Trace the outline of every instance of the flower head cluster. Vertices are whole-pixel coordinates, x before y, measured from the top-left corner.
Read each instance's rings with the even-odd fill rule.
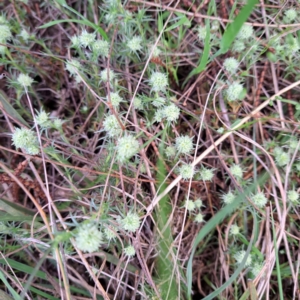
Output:
[[[108,136],[113,137],[119,136],[122,132],[122,129],[115,115],[107,115],[103,123],[104,130],[107,132]]]
[[[6,24],[0,24],[0,42],[2,43],[6,43],[6,41],[10,40],[12,38],[12,34],[10,29],[8,25]]]
[[[97,251],[102,243],[103,243],[102,237],[102,233],[98,230],[98,226],[96,224],[92,223],[86,223],[79,226],[77,234],[75,240],[77,247],[82,251],[91,253]]]
[[[76,48],[80,47],[80,41],[78,36],[76,35],[75,35],[71,37],[71,47]]]
[[[111,92],[110,95],[110,100],[112,105],[116,108],[120,105],[121,102],[123,102],[123,98],[117,93],[115,92]]]
[[[143,103],[140,97],[135,97],[133,103],[134,107],[139,110],[141,110],[143,107]]]
[[[297,38],[292,37],[288,39],[287,38],[286,49],[288,54],[291,55],[297,52],[299,49],[300,48],[299,43]]]
[[[55,129],[60,130],[62,130],[62,126],[64,122],[64,121],[58,118],[55,118],[52,123],[52,127]]]
[[[180,114],[180,110],[179,107],[172,103],[169,105],[164,107],[163,112],[165,119],[166,117],[167,122],[174,122],[178,119]]]
[[[167,148],[166,146],[165,153],[168,158],[170,158],[175,157],[176,153],[176,148],[173,146],[168,146]]]
[[[255,278],[256,277],[258,276],[258,275],[261,271],[263,267],[263,263],[258,261],[255,261],[251,267],[251,272]]]
[[[142,50],[142,44],[141,46],[142,40],[143,39],[139,36],[135,36],[127,42],[127,46],[130,50],[131,51],[136,53],[137,52]]]
[[[128,246],[124,248],[124,252],[125,256],[126,256],[130,258],[134,256],[135,256],[136,253],[134,247],[131,245]]]
[[[232,74],[233,74],[237,71],[239,64],[237,60],[233,57],[230,57],[225,59],[223,65],[226,70],[227,71]]]
[[[257,194],[252,196],[251,199],[252,201],[257,207],[262,208],[265,206],[268,200],[262,192],[258,193]]]
[[[239,226],[235,224],[232,224],[230,227],[230,234],[234,236],[239,234],[240,230]]]
[[[251,36],[252,38],[253,32],[253,27],[251,25],[247,24],[243,24],[243,25],[238,33],[236,37],[238,38],[236,39],[243,40],[248,40]]]
[[[85,47],[89,47],[90,49],[95,40],[96,36],[96,34],[94,33],[89,33],[85,30],[84,29],[79,37],[78,36],[79,40],[80,46]]]
[[[295,138],[291,138],[288,143],[290,149],[294,150],[298,147],[298,143],[299,143],[297,139]]]
[[[176,138],[175,145],[177,151],[181,154],[188,154],[192,151],[193,147],[193,143],[192,139],[194,139],[186,135],[187,136],[180,136]]]
[[[109,53],[110,46],[108,42],[104,40],[97,40],[93,42],[91,47],[93,52],[96,56],[108,57]]]
[[[191,200],[187,199],[185,202],[185,208],[190,212],[194,211],[196,208],[195,202]]]
[[[202,167],[199,173],[200,173],[200,176],[201,180],[206,181],[211,181],[214,175],[214,171],[213,169],[209,169],[204,167]]]
[[[204,41],[206,37],[206,32],[207,34],[206,30],[206,27],[204,26],[199,26],[197,30],[199,40],[202,41]]]
[[[194,167],[190,164],[183,164],[179,169],[179,173],[182,177],[183,180],[187,180],[192,178],[194,174]]]
[[[194,202],[196,207],[200,209],[203,205],[203,202],[201,198],[199,198],[194,201],[196,202]]]
[[[290,161],[290,157],[289,153],[285,152],[282,148],[278,147],[275,147],[273,151],[275,157],[275,161],[278,166],[282,167],[287,165]]]
[[[138,152],[139,148],[139,144],[135,137],[132,136],[132,135],[128,135],[123,137],[118,140],[117,148],[117,160],[122,163],[127,161]]]
[[[24,128],[15,128],[15,131],[12,136],[13,146],[14,144],[16,148],[21,148],[28,154],[33,155],[37,155],[40,151],[38,141],[36,134],[32,131],[28,129]]]
[[[229,85],[226,91],[227,100],[230,101],[235,101],[240,99],[241,94],[243,90],[243,85],[238,82],[233,82],[233,83]]]
[[[31,36],[30,35],[25,29],[22,29],[19,35],[20,36],[21,36],[24,41],[27,42]]]
[[[203,223],[204,221],[204,215],[203,214],[199,212],[195,217],[195,220],[193,220],[197,223]]]
[[[109,241],[113,240],[117,237],[117,233],[118,229],[114,227],[106,227],[104,228],[104,232],[105,238]]]
[[[136,213],[130,212],[129,212],[126,217],[120,220],[120,223],[122,227],[125,231],[132,232],[136,232],[140,225],[140,221],[139,217]]]
[[[159,97],[155,98],[152,102],[152,105],[156,107],[160,107],[164,105],[166,101],[167,100],[163,97]]]
[[[117,16],[117,14],[113,12],[111,13],[107,13],[104,17],[105,22],[109,24],[111,24],[116,20]]]
[[[292,8],[287,10],[283,13],[285,14],[284,18],[284,22],[287,23],[293,22],[297,17],[297,13],[295,9]]]
[[[164,116],[164,109],[162,108],[158,108],[160,109],[157,109],[155,113],[153,118],[153,122],[161,122],[163,120]]]
[[[0,24],[8,24],[8,22],[5,15],[1,14],[0,17]]]
[[[170,105],[162,107],[156,111],[153,120],[155,122],[160,122],[164,119],[166,119],[168,123],[175,122],[176,122],[179,117],[180,113],[180,110],[175,104],[171,103]]]
[[[109,76],[109,81],[111,82],[115,79],[116,75],[114,71],[109,69],[108,71],[108,69],[104,69],[104,70],[100,72],[100,77],[102,81],[106,83],[108,80],[108,74]]]
[[[289,190],[287,193],[287,200],[291,202],[294,205],[299,205],[299,193],[297,191],[293,190]]]
[[[235,253],[234,257],[238,264],[240,264],[243,260],[246,254],[246,251],[242,250]],[[246,260],[245,265],[245,267],[249,267],[252,263],[252,259],[251,255],[249,255]]]
[[[27,87],[31,86],[32,82],[33,84],[33,80],[29,75],[25,74],[19,74],[18,79],[17,77],[17,81],[21,86],[25,87]]]
[[[244,51],[246,47],[243,41],[237,40],[236,39],[232,45],[232,49],[234,53],[235,52],[240,53]]]
[[[233,176],[238,180],[242,179],[243,177],[243,169],[239,166],[241,165],[234,164],[230,167],[230,171]]]
[[[225,204],[229,204],[231,203],[235,200],[236,196],[232,191],[230,191],[226,194],[223,194],[221,197],[223,201]]]
[[[77,71],[78,73],[79,71],[82,67],[79,61],[78,61],[74,59],[70,60],[69,59],[66,63],[66,70],[72,75],[77,75]]]
[[[152,54],[153,59],[154,58],[159,57],[160,53],[161,55],[161,50],[157,47],[154,48],[154,49],[152,48],[154,47],[150,48],[149,53],[151,53],[152,49],[153,51]]]
[[[153,91],[157,92],[161,91],[165,91],[165,90],[168,85],[168,79],[166,74],[159,72],[153,72],[151,76],[149,81]]]
[[[49,114],[42,110],[35,116],[35,120],[38,125],[43,129],[46,129],[52,127],[52,124],[50,119],[49,118]]]

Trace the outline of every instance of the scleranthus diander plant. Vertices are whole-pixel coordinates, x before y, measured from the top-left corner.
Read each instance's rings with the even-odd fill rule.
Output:
[[[97,57],[100,56],[104,57],[108,57],[109,53],[109,50],[110,46],[108,42],[103,40],[97,40],[93,42],[91,48],[92,46],[92,50],[93,54]]]
[[[242,250],[241,250],[237,252],[236,252],[234,256],[234,257],[237,262],[237,264],[240,264],[243,260],[246,254],[246,251]],[[245,265],[245,267],[250,267],[252,264],[252,258],[250,253],[246,260]]]
[[[238,82],[232,82],[234,83],[230,84],[225,92],[227,99],[229,102],[234,101],[240,100],[242,92],[243,92],[243,85]]]
[[[142,50],[142,38],[140,36],[136,36],[132,38],[127,42],[127,47],[129,48],[131,52],[137,53],[137,52]]]
[[[212,180],[214,175],[214,171],[213,169],[209,169],[204,167],[202,167],[199,172],[201,180],[206,181],[210,181]]]
[[[165,90],[168,85],[168,79],[166,74],[159,72],[155,71],[157,72],[153,72],[149,80],[150,85],[152,86],[152,90],[156,92],[165,91]]]
[[[203,223],[204,221],[204,215],[200,212],[198,213],[197,213],[195,217],[194,222],[199,223]]]
[[[238,71],[239,64],[237,60],[233,57],[232,57],[225,59],[223,65],[226,70],[227,71],[232,74],[236,73],[237,69]]]
[[[132,157],[136,154],[138,153],[139,148],[139,144],[135,137],[131,135],[127,135],[123,137],[122,137],[119,139],[116,147],[117,151],[117,153],[116,157],[118,161],[122,163],[126,162]]]
[[[16,148],[20,148],[23,149],[26,153],[31,155],[35,155],[39,154],[40,150],[38,140],[36,134],[31,130],[24,128],[15,128],[15,130],[12,136],[13,146],[14,144]]]
[[[33,82],[33,79],[27,74],[19,74],[18,79],[17,77],[17,82],[22,86],[26,88],[31,86]]]
[[[39,111],[35,117],[35,120],[38,125],[43,129],[47,129],[52,127],[52,123],[50,119],[49,118],[49,113],[47,113],[43,110]]]
[[[260,192],[256,194],[251,197],[252,202],[258,207],[261,208],[265,207],[266,204],[268,200],[265,195],[261,192]]]
[[[78,227],[78,231],[75,238],[76,245],[81,251],[90,253],[95,252],[99,250],[100,246],[103,242],[103,237],[102,233],[98,230],[98,225],[92,222],[90,223],[85,223],[81,225]]]
[[[179,168],[179,173],[184,180],[192,179],[194,174],[194,167],[192,165],[188,164],[184,164],[180,167]]]
[[[187,136],[180,136],[176,138],[175,147],[179,154],[189,154],[193,149],[193,138],[190,137],[186,135]]]
[[[100,77],[102,81],[106,83],[108,81],[108,77],[109,77],[109,81],[111,84],[116,77],[116,75],[114,71],[110,69],[108,70],[109,69],[105,69],[100,72]]]
[[[140,225],[140,220],[139,215],[133,212],[129,212],[124,218],[120,220],[120,224],[122,228],[126,231],[134,233],[135,232],[139,229]]]
[[[184,207],[190,212],[194,211],[196,209],[196,205],[195,205],[194,201],[187,199],[185,202]]]
[[[132,245],[128,245],[130,246],[125,247],[123,252],[125,253],[123,254],[129,258],[133,257],[134,255],[135,257],[136,252],[133,246]]]
[[[94,33],[89,33],[85,30],[83,30],[81,34],[78,38],[79,38],[79,43],[81,47],[87,47],[91,48],[94,42],[95,42],[96,34]]]
[[[121,132],[122,134],[122,129],[119,122],[116,117],[115,115],[107,115],[103,123],[104,130],[106,131],[109,137],[115,137],[120,136]]]

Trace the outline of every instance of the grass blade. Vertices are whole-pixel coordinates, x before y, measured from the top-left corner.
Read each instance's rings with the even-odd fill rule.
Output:
[[[204,226],[198,234],[195,240],[188,263],[187,268],[187,277],[188,295],[191,295],[192,287],[192,265],[195,252],[198,245],[208,234],[210,231],[214,230],[219,223],[227,216],[231,214],[240,204],[245,199],[245,195],[251,194],[257,187],[258,182],[254,182],[245,192],[244,194],[240,194],[231,204],[227,205],[222,209],[211,219]],[[265,174],[260,177],[259,184],[262,185],[266,181],[269,176],[268,174]]]
[[[0,269],[0,280],[2,280],[2,281],[13,296],[15,300],[19,300],[21,299],[19,295],[17,294],[13,288],[6,279],[2,271]]]
[[[248,0],[248,3],[243,7],[238,15],[232,23],[228,24],[228,25],[222,38],[221,43],[220,54],[224,54],[226,53],[236,37],[239,31],[243,25],[249,17],[253,10],[255,5],[258,3],[258,0]]]
[[[202,54],[199,66],[194,69],[193,70],[187,77],[184,82],[183,85],[184,86],[189,79],[194,75],[201,73],[205,68],[209,61],[210,45],[210,29],[209,20],[206,20],[206,34],[204,47],[203,54]]]
[[[174,266],[174,261],[172,261],[172,255],[170,255],[170,252],[173,247],[173,241],[172,232],[170,226],[166,226],[169,217],[172,211],[172,208],[169,201],[169,197],[165,196],[161,201],[159,206],[156,211],[156,219],[158,226],[161,235],[158,235],[159,241],[159,255],[156,262],[156,266],[159,280],[160,284],[161,295],[162,299],[178,299],[177,285],[174,276],[173,272]],[[159,186],[162,192],[166,186],[161,182],[164,182],[166,174],[166,170],[162,160],[163,154],[163,147],[161,147],[160,150],[161,157],[159,159],[157,165],[158,167],[157,178]],[[163,138],[164,140],[165,134],[165,130]]]

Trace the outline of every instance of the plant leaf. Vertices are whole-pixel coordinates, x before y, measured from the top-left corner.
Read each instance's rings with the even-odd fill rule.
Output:
[[[258,0],[248,0],[247,4],[242,8],[238,15],[232,23],[228,24],[225,30],[225,32],[222,38],[221,43],[220,54],[225,54],[229,49],[229,48],[233,42],[241,28],[251,14],[254,7],[258,2]]]

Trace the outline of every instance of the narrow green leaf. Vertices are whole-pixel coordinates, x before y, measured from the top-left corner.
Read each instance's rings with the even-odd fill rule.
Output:
[[[10,103],[7,96],[4,91],[0,90],[0,107],[2,110],[1,106],[2,106],[4,110],[9,116],[23,124],[24,126],[29,127],[30,127],[29,125],[20,115],[13,107]]]
[[[2,281],[7,288],[13,296],[15,300],[19,300],[21,299],[19,295],[17,294],[13,288],[6,279],[2,271],[0,269],[0,280],[2,280]]]
[[[257,184],[262,185],[266,181],[270,174],[266,174],[262,175],[259,182],[254,182],[245,192],[238,195],[235,199],[231,204],[227,205],[223,208],[212,218],[207,222],[197,235],[193,245],[190,257],[188,262],[187,269],[187,278],[188,294],[190,298],[192,288],[192,265],[195,252],[198,245],[211,231],[215,229],[217,225],[229,215],[239,206],[241,202],[245,200],[246,195],[250,195],[253,191],[257,189]],[[235,272],[232,276],[235,276]],[[207,300],[209,298],[203,298]]]
[[[16,203],[11,202],[4,199],[0,199],[0,209],[5,212],[11,215],[12,216],[20,217],[24,217],[26,215],[30,217],[32,221],[32,217],[36,214],[34,212],[27,209]],[[2,219],[1,220],[2,222]]]
[[[60,298],[57,298],[50,295],[49,294],[42,291],[38,289],[31,286],[29,289],[30,289],[30,291],[34,292],[34,293],[43,297],[43,299],[58,300],[60,300]]]
[[[245,266],[245,264],[250,254],[254,240],[255,239],[251,239],[251,240],[248,247],[244,257],[242,261],[239,265],[238,267],[228,280],[220,287],[218,288],[212,293],[206,297],[201,300],[207,300],[216,299],[216,297],[220,295],[223,291],[235,281],[240,274],[242,270]],[[254,220],[254,226],[253,230],[256,230],[257,226],[258,228],[257,218],[253,218]],[[253,215],[256,213],[254,212],[251,214]]]
[[[9,258],[4,259],[0,259],[0,264],[6,265],[11,267],[11,268],[25,273],[26,274],[30,274],[32,273],[34,269],[33,268],[22,263],[21,263]],[[38,270],[35,275],[36,277],[44,280],[47,280],[47,275],[43,272]]]
[[[279,296],[278,299],[283,300],[284,300],[283,289],[282,281],[281,268],[280,264],[281,265],[279,257],[279,246],[277,242],[277,238],[275,226],[274,218],[272,218],[272,229],[274,245],[275,254],[276,262],[276,274],[277,276]]]
[[[221,43],[220,54],[225,54],[229,49],[229,48],[233,42],[242,26],[247,20],[255,6],[258,2],[258,0],[248,0],[247,4],[242,8],[235,20],[226,27],[225,32],[222,38]]]
[[[173,257],[174,259],[175,255],[170,254],[171,249],[173,249],[173,242],[172,232],[170,226],[166,226],[169,217],[172,211],[172,207],[171,207],[169,198],[170,197],[166,196],[161,199],[160,205],[156,208],[155,213],[155,217],[159,230],[156,232],[160,232],[162,234],[157,234],[159,249],[158,256],[156,260],[156,265],[157,275],[159,283],[161,294],[161,299],[178,299],[178,293],[177,284],[175,280],[173,271],[174,265]],[[164,143],[162,142],[159,149],[161,157],[159,159],[157,163],[157,167],[158,171],[156,176],[158,181],[158,185],[161,193],[166,188],[166,184],[162,184],[165,180],[166,174],[166,170],[162,160],[164,153]],[[166,140],[166,130],[163,131],[162,141]]]
[[[183,84],[183,87],[189,79],[193,76],[200,73],[204,70],[206,66],[209,61],[210,45],[210,29],[209,20],[206,20],[206,34],[204,48],[201,58],[199,66],[192,70],[185,80]]]
[[[187,26],[189,27],[191,23],[190,22],[188,18],[184,15],[182,14],[178,14],[179,16],[179,21],[167,28],[166,28],[165,32],[171,31],[172,30],[183,25]]]

